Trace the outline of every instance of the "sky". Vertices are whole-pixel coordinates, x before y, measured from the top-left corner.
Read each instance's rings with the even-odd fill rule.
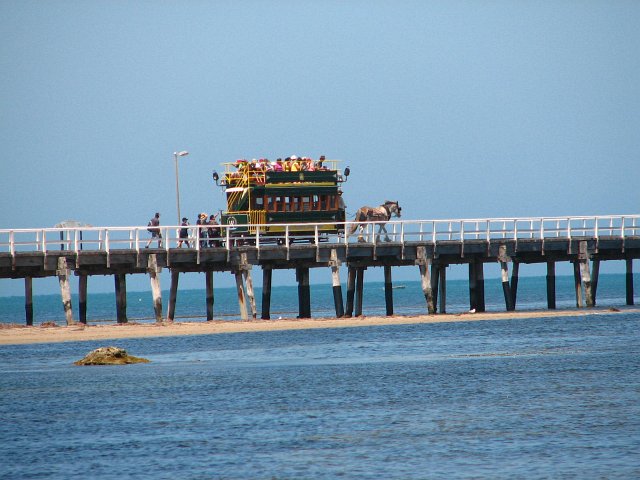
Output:
[[[144,226],[157,210],[164,225],[176,223],[174,151],[189,150],[189,155],[180,159],[180,211],[194,222],[198,212],[224,209],[224,194],[212,183],[211,172],[235,158],[285,157],[293,154],[338,159],[352,170],[344,195],[350,214],[362,205],[398,199],[405,219],[428,219],[626,214],[638,213],[640,166],[640,1],[330,1],[62,1],[0,0],[0,189],[1,193],[0,229],[49,227],[69,218],[96,226]],[[0,279],[0,294],[22,294],[22,281]],[[203,289],[204,277],[196,275],[185,284]],[[327,272],[312,275],[317,282],[331,282]],[[294,284],[295,273],[289,272],[280,281]],[[220,284],[233,285],[230,274]]]

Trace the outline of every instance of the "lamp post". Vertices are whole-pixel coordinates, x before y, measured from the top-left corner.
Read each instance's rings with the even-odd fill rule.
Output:
[[[174,152],[175,169],[176,183],[176,192],[177,210],[178,220],[177,225],[181,225],[180,204],[179,184],[178,161],[178,157],[184,157],[190,153],[187,151],[182,151],[178,152]]]

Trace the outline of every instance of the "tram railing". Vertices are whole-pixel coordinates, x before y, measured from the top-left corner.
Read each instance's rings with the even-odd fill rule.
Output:
[[[179,232],[182,226],[160,226],[162,238],[160,245],[157,238],[152,238],[147,226],[121,227],[88,227],[21,229],[0,229],[0,253],[40,252],[70,250],[79,253],[97,251],[109,253],[115,250],[134,250],[138,252],[146,247],[167,250],[177,247],[181,240],[186,248],[185,240],[189,242],[189,248],[199,251],[206,248],[223,248],[229,250],[237,246],[250,245],[260,248],[279,246],[286,248],[301,242],[317,244],[348,244],[362,242],[377,244],[391,242],[401,243],[410,242],[463,242],[475,240],[495,241],[501,239],[521,240],[587,237],[592,238],[624,238],[640,235],[640,215],[611,215],[605,216],[553,217],[461,219],[412,220],[395,220],[387,222],[366,222],[361,227],[350,221],[340,225],[343,229],[338,233],[324,233],[321,227],[336,224],[320,223],[305,224],[305,232],[298,232],[299,224],[257,224],[252,226],[251,231],[240,238],[234,234],[235,225],[215,225],[221,235],[213,238],[204,235],[209,226],[190,225],[188,238],[179,238]],[[282,232],[277,235],[266,234],[263,227],[282,227]],[[349,232],[355,224],[355,232]]]

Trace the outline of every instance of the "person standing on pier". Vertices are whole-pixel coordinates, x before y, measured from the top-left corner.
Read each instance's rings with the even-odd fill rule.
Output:
[[[206,227],[208,225],[207,218],[207,213],[200,213],[195,224],[199,226],[197,230],[198,231],[198,235],[200,246],[200,248],[207,248],[208,229]],[[201,227],[205,226],[205,228]]]
[[[162,248],[162,238],[159,226],[160,226],[160,215],[157,211],[154,217],[149,221],[147,230],[151,233],[151,237],[147,243],[145,249],[149,247],[154,238],[157,238],[158,248]]]
[[[187,226],[188,227],[189,226],[188,219],[185,217],[182,218],[181,228],[179,234],[178,248],[181,248],[183,242],[186,243],[187,248],[190,248],[190,243],[188,239],[189,233]]]

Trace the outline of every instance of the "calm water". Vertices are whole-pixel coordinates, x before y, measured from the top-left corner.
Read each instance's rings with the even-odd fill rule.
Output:
[[[71,363],[102,343],[74,343],[0,347],[0,478],[114,478],[319,479],[534,478],[627,479],[640,477],[640,315],[631,312],[596,316],[381,327],[178,337],[110,342],[151,360],[151,364],[114,367],[75,367]]]

